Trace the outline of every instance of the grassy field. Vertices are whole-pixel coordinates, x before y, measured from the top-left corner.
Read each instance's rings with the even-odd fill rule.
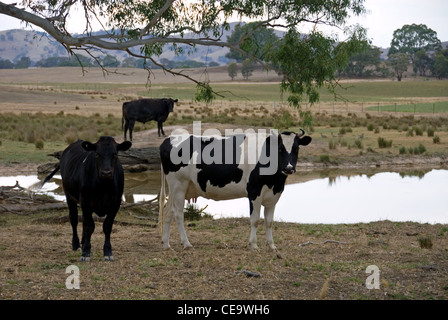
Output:
[[[365,109],[368,111],[389,112],[392,113],[425,113],[429,114],[434,113],[448,113],[448,101],[442,101],[444,102],[422,103],[410,103],[404,104],[396,103],[393,105],[379,105],[376,107],[369,107]]]
[[[280,252],[270,252],[263,246],[265,229],[261,224],[258,232],[260,252],[252,252],[248,249],[249,219],[194,220],[187,223],[187,232],[195,250],[181,251],[178,233],[172,230],[172,251],[162,251],[160,232],[151,221],[140,218],[147,215],[149,210],[135,206],[120,209],[112,234],[115,262],[106,264],[100,257],[104,238],[98,221],[92,239],[93,252],[91,263],[79,264],[79,253],[70,250],[71,229],[67,220],[67,210],[51,210],[32,213],[3,211],[0,216],[0,299],[244,299],[394,299],[448,299],[448,229],[446,225],[382,221],[365,224],[311,225],[278,222],[274,224],[274,238]],[[129,69],[130,76],[114,74],[105,77],[93,68],[85,77],[75,68],[0,71],[0,166],[8,176],[30,163],[55,162],[46,155],[61,150],[78,138],[94,141],[101,135],[111,135],[122,141],[121,110],[123,101],[146,96],[158,97],[167,96],[181,99],[164,125],[168,135],[176,126],[190,125],[195,119],[218,127],[269,128],[298,130],[302,125],[298,112],[286,106],[279,90],[276,75],[256,74],[252,81],[229,82],[224,70],[208,74],[216,90],[230,93],[209,105],[193,102],[194,85],[158,73],[151,81],[151,88],[146,87],[147,74]],[[448,152],[448,115],[445,109],[448,98],[448,81],[407,80],[400,83],[388,80],[374,81],[345,81],[339,92],[350,102],[334,102],[333,96],[322,90],[320,103],[312,107],[305,104],[303,108],[313,114],[313,125],[304,129],[313,137],[313,143],[300,151],[299,162],[312,167],[355,166],[363,173],[385,163],[411,166],[417,170],[419,166],[447,166]],[[135,146],[157,146],[162,141],[147,130],[157,127],[153,122],[136,125]],[[435,105],[445,111],[433,112],[422,109],[413,114],[374,107],[398,105]],[[66,290],[66,267],[73,264],[79,266],[81,278],[81,290]],[[366,267],[376,264],[380,271],[380,288],[373,290],[366,288]],[[247,277],[245,271],[256,273],[259,277]],[[4,209],[6,200],[1,198],[0,209]],[[200,77],[205,75],[197,70],[191,72]],[[33,206],[27,197],[24,206]],[[343,207],[334,209],[343,214]]]
[[[338,98],[343,98],[352,103],[398,101],[425,98],[443,98],[448,99],[448,80],[440,80],[425,81],[419,80],[399,82],[386,80],[379,81],[341,81],[335,92]],[[24,82],[20,85],[43,90],[51,88],[54,93],[61,91],[74,93],[97,94],[103,92],[111,92],[132,89],[136,95],[144,97],[174,97],[184,101],[193,101],[196,90],[196,83],[151,83],[148,87],[146,83],[135,84],[125,83],[71,83],[41,82],[37,83]],[[281,92],[278,82],[261,82],[235,81],[223,83],[211,83],[214,90],[223,96],[216,96],[216,101],[252,101],[279,102],[286,101],[288,94]],[[320,102],[332,102],[336,97],[325,88],[320,88]]]
[[[165,124],[166,126],[192,123],[195,119],[204,122],[243,126],[297,130],[302,126],[298,111],[289,107],[279,89],[279,83],[263,72],[255,73],[253,81],[228,81],[224,70],[208,73],[214,89],[224,95],[209,105],[194,102],[195,85],[185,81],[168,82],[162,73],[151,78],[151,86],[147,87],[147,74],[130,71],[128,76],[113,74],[106,77],[94,69],[82,77],[77,68],[63,68],[58,72],[52,68],[36,70],[0,70],[1,77],[8,80],[0,84],[0,123],[1,163],[40,162],[45,161],[47,155],[78,139],[94,140],[101,135],[110,135],[121,138],[121,110],[123,102],[142,97],[178,97],[179,102]],[[328,161],[335,163],[346,157],[360,157],[377,158],[383,155],[412,156],[416,153],[429,156],[448,155],[448,81],[412,79],[401,82],[387,80],[365,81],[341,81],[341,86],[336,92],[347,101],[336,100],[326,89],[321,89],[321,101],[313,106],[303,104],[301,109],[311,111],[314,119],[312,127],[305,128],[314,137],[314,142],[307,155],[310,161]],[[135,132],[155,128],[155,122],[144,124],[137,123]],[[385,147],[380,147],[380,140],[393,141]],[[199,78],[204,75],[196,71]]]

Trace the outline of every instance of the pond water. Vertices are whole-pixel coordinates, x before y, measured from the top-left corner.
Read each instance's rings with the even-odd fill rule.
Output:
[[[422,223],[448,223],[448,170],[437,169],[426,172],[401,173],[395,172],[378,172],[366,174],[360,173],[310,172],[302,173],[298,171],[292,178],[290,183],[285,186],[285,190],[276,207],[275,216],[276,221],[303,223],[326,223],[331,224],[368,222],[381,220],[400,221],[410,221]],[[124,201],[130,202],[148,200],[154,198],[160,190],[160,172],[150,171],[141,173],[126,174]],[[208,207],[204,210],[215,218],[230,217],[249,217],[249,211],[248,200],[244,198],[224,201],[216,201],[198,198],[196,204],[198,208]],[[40,180],[37,176],[15,176],[13,177],[0,177],[0,186],[14,185],[17,180],[22,187],[28,187]],[[62,190],[60,176],[56,176],[40,191],[54,197],[61,201],[65,199]]]

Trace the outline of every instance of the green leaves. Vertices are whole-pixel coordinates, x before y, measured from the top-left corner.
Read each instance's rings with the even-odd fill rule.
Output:
[[[412,58],[416,52],[423,48],[425,51],[432,50],[438,50],[442,49],[440,40],[437,37],[437,33],[423,24],[417,25],[416,23],[411,25],[405,25],[401,28],[394,31],[390,49],[388,54],[392,55],[396,53],[401,53],[410,54]]]
[[[194,100],[198,102],[200,101],[204,102],[208,104],[210,103],[216,98],[212,88],[209,84],[210,83],[198,83],[196,87],[197,91],[195,95],[195,99]]]
[[[347,64],[352,55],[366,48],[368,44],[364,37],[363,33],[358,31],[352,34],[348,41],[337,43],[335,39],[326,36],[320,32],[314,31],[307,35],[302,35],[294,30],[290,30],[283,38],[278,45],[278,50],[272,54],[272,59],[273,63],[284,76],[281,86],[281,91],[291,93],[288,99],[289,104],[300,109],[301,102],[305,99],[311,104],[316,103],[319,99],[318,89],[322,87],[327,83],[331,89],[336,79],[336,72]]]

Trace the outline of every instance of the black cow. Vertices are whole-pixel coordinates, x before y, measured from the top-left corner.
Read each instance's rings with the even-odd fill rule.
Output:
[[[124,130],[124,138],[126,141],[126,135],[128,128],[131,142],[132,140],[132,134],[135,123],[137,121],[144,123],[153,120],[157,121],[158,125],[158,136],[165,135],[163,128],[163,122],[165,122],[170,112],[173,112],[174,107],[174,103],[179,101],[169,98],[165,98],[161,99],[142,99],[123,103],[122,112],[122,127]]]
[[[257,249],[256,229],[260,218],[260,209],[263,204],[265,218],[267,243],[271,249],[276,250],[272,234],[272,226],[275,206],[283,191],[287,176],[295,172],[298,159],[299,146],[306,146],[312,141],[311,137],[305,136],[303,130],[301,134],[290,132],[261,136],[245,134],[222,137],[204,137],[191,135],[179,136],[172,136],[164,140],[160,147],[160,153],[162,168],[162,185],[159,200],[159,221],[162,225],[163,231],[162,241],[165,249],[170,248],[169,240],[170,236],[170,224],[174,215],[180,235],[181,242],[185,248],[191,247],[185,231],[183,219],[183,210],[185,201],[201,196],[208,199],[223,200],[247,197],[249,201],[249,207],[251,227],[249,242],[252,250]],[[165,208],[165,179],[169,188],[168,201]]]
[[[131,147],[132,143],[128,141],[119,144],[111,137],[102,137],[95,143],[79,140],[69,145],[62,153],[59,164],[53,172],[43,180],[42,185],[51,178],[60,169],[64,191],[69,209],[69,217],[73,232],[72,249],[77,250],[80,246],[77,230],[78,218],[78,211],[77,204],[81,206],[83,216],[82,249],[81,261],[90,261],[91,245],[90,241],[95,225],[92,215],[94,211],[100,217],[106,216],[103,225],[103,231],[105,235],[105,240],[103,250],[105,260],[109,261],[113,260],[110,236],[115,217],[120,207],[124,184],[124,173],[118,157],[118,151],[126,151]]]

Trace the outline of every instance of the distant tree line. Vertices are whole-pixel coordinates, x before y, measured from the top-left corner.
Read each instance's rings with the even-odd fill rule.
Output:
[[[443,49],[435,31],[422,24],[405,25],[401,28],[394,31],[390,49],[386,60],[381,58],[382,50],[376,46],[366,45],[364,49],[350,58],[346,68],[336,70],[337,76],[365,78],[372,77],[396,77],[399,82],[410,65],[412,65],[414,74],[421,76],[433,76],[439,78],[448,78],[448,49]],[[228,40],[231,44],[235,42],[246,34],[249,35],[239,48],[245,51],[249,52],[258,59],[262,61],[268,61],[270,56],[266,56],[267,48],[276,47],[281,40],[272,29],[264,27],[253,31],[257,23],[250,23],[243,25],[237,25]],[[225,57],[237,61],[228,65],[228,73],[232,80],[238,75],[238,67],[236,63],[241,63],[241,71],[246,80],[251,74],[251,70],[247,73],[244,64],[248,65],[247,58],[239,51],[231,50]],[[297,51],[296,55],[301,54]]]
[[[77,55],[68,57],[58,56],[45,58],[33,63],[29,57],[22,57],[15,63],[7,59],[3,60],[0,57],[0,69],[25,69],[32,66],[44,68],[53,67],[65,67],[69,66],[78,67],[99,67],[99,64],[107,68],[127,67],[128,68],[143,68],[147,67],[151,69],[160,69],[160,67],[152,62],[130,57],[126,58],[121,61],[111,55],[107,55],[96,60],[82,55]],[[171,68],[197,68],[209,66],[209,67],[218,66],[219,64],[215,62],[205,63],[192,60],[174,61],[162,58],[161,63]]]
[[[0,59],[0,69],[24,69],[28,68],[31,64],[31,61],[29,57],[22,57],[15,63],[14,63],[9,60],[4,60]]]

